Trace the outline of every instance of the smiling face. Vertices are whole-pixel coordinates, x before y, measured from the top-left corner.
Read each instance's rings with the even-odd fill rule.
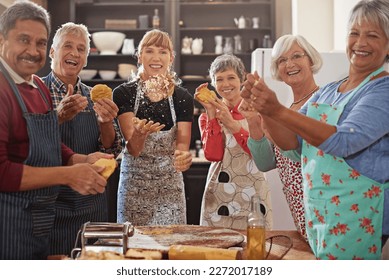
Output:
[[[145,79],[149,79],[147,78],[151,76],[162,75],[167,75],[169,72],[170,66],[173,62],[173,58],[170,51],[166,48],[153,45],[145,46],[141,52],[139,58],[139,63],[143,65],[144,70],[143,74]]]
[[[278,63],[278,72],[280,79],[290,86],[295,86],[303,83],[308,80],[312,79],[313,74],[311,68],[312,64],[310,59],[306,54],[303,48],[302,48],[295,42],[290,49],[282,54],[278,60],[278,61],[283,63]]]
[[[215,72],[214,85],[216,90],[218,94],[230,104],[235,105],[241,100],[240,92],[241,86],[241,82],[236,72],[232,69],[228,69],[224,71]]]
[[[361,24],[355,23],[352,25],[348,34],[347,49],[347,54],[351,64],[351,68],[358,72],[371,72],[383,65],[386,57],[389,53],[389,43],[385,33],[380,26],[366,21],[362,21]]]
[[[9,31],[6,37],[0,34],[0,46],[1,56],[14,71],[24,79],[28,81],[31,80],[32,75],[39,71],[44,66],[46,59],[48,35],[46,27],[40,22],[32,20],[17,20],[14,28]]]
[[[77,80],[78,75],[82,69],[86,65],[87,59],[87,43],[84,36],[80,35],[70,34],[66,34],[61,38],[57,49],[51,48],[50,52],[50,56],[53,61],[52,67],[54,72],[63,82],[68,83],[75,84]]]

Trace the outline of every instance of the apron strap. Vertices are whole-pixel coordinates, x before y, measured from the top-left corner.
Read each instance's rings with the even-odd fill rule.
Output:
[[[14,81],[8,72],[5,68],[2,62],[0,60],[0,70],[3,74],[16,97],[19,104],[22,110],[23,114],[28,114],[28,111],[23,100],[17,87]],[[34,83],[37,87],[40,94],[44,100],[48,107],[48,111],[50,111],[50,106],[48,101],[45,95],[40,87],[35,81],[33,78],[34,82]]]
[[[340,104],[341,105],[346,105],[349,101],[354,95],[354,94],[360,90],[360,88],[370,81],[373,77],[379,74],[384,71],[384,66],[382,66],[370,74],[354,89]]]

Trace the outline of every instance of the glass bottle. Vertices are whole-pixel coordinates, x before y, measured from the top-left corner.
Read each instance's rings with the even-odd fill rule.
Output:
[[[153,28],[159,28],[160,26],[160,22],[159,11],[160,10],[156,9],[154,11],[153,21],[152,19],[152,24]]]
[[[247,233],[247,259],[252,260],[261,260],[265,259],[266,254],[265,239],[266,241],[265,230],[265,218],[260,209],[260,202],[261,200],[258,194],[251,197],[251,211],[248,216]]]

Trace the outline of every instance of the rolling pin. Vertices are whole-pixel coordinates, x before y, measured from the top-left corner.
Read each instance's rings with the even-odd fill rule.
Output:
[[[239,250],[227,249],[214,248],[202,246],[180,245],[173,245],[169,247],[168,256],[169,260],[238,260],[242,259],[241,253]]]

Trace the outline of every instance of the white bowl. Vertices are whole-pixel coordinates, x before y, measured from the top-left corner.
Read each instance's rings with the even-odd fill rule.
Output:
[[[82,69],[79,74],[79,75],[82,81],[83,80],[89,80],[93,79],[96,75],[97,74],[97,70],[93,69]]]
[[[101,79],[106,80],[113,80],[116,76],[117,72],[112,70],[101,70],[100,69],[99,74],[101,78]]]
[[[92,35],[92,40],[96,48],[97,48],[101,55],[112,55],[117,54],[117,53],[121,47],[126,36],[125,34],[120,32],[106,31],[102,31],[100,32],[94,32]]]
[[[137,70],[137,66],[132,64],[126,64],[122,63],[124,64],[118,64],[118,75],[119,75],[121,79],[128,79],[134,72],[135,74]]]

